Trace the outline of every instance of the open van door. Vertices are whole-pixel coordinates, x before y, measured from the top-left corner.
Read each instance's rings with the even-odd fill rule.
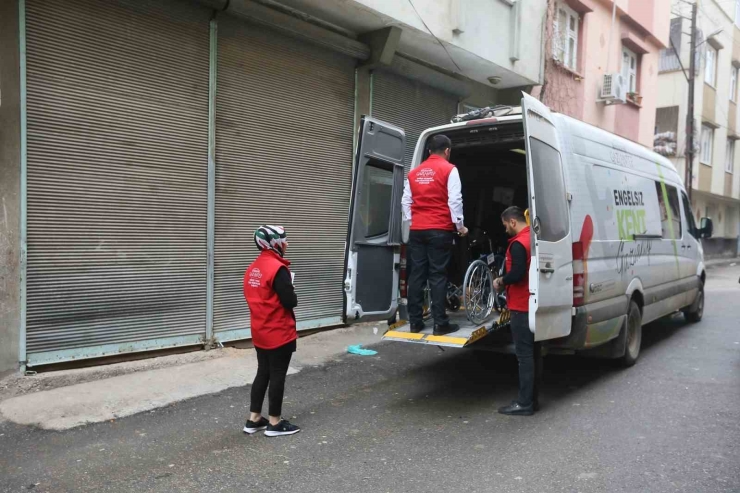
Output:
[[[573,259],[569,207],[563,169],[563,164],[557,131],[549,109],[539,101],[523,93],[522,105],[526,142],[530,213],[532,232],[532,257],[529,275],[530,289],[529,318],[530,328],[538,341],[570,335],[573,301]]]
[[[401,232],[402,219],[401,204],[404,182],[404,162],[405,135],[402,129],[369,117],[362,117],[355,159],[346,250],[346,264],[344,281],[345,303],[345,322],[389,319],[396,312],[398,305]]]

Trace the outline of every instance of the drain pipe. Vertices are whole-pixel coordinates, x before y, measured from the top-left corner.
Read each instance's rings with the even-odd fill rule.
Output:
[[[615,25],[616,17],[617,4],[617,0],[613,0],[613,4],[611,25],[609,33],[609,40],[607,48],[607,61],[605,69],[605,73],[607,74],[609,73],[611,53],[612,46],[613,40],[613,33]]]

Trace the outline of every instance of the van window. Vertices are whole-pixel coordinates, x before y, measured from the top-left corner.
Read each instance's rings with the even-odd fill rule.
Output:
[[[678,193],[675,187],[656,182],[656,189],[659,203],[662,233],[662,237],[665,239],[677,240],[682,238],[682,226],[679,203]]]
[[[530,148],[536,205],[536,211],[540,226],[539,238],[544,241],[555,242],[561,240],[566,237],[569,231],[568,213],[565,187],[562,169],[560,153],[554,148],[535,138],[530,138]]]
[[[381,163],[371,163],[364,167],[363,174],[361,195],[359,201],[359,214],[366,227],[366,238],[374,237],[387,234],[389,230],[390,217],[392,205],[393,183],[393,169],[385,169]]]
[[[686,219],[689,234],[698,240],[698,233],[692,209],[689,201],[685,193],[682,192],[682,197],[684,212]]]

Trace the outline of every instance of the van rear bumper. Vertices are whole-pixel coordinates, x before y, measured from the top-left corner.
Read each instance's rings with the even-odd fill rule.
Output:
[[[629,305],[629,298],[625,295],[589,305],[577,307],[571,323],[571,332],[568,336],[548,341],[547,347],[571,350],[582,350],[597,347],[618,337]]]

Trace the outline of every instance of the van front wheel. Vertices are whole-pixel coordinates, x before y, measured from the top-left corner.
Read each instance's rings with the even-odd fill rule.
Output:
[[[627,321],[625,329],[626,330],[625,353],[621,361],[622,365],[629,368],[635,364],[639,356],[641,344],[642,332],[642,317],[639,307],[635,301],[631,300],[630,302]]]

